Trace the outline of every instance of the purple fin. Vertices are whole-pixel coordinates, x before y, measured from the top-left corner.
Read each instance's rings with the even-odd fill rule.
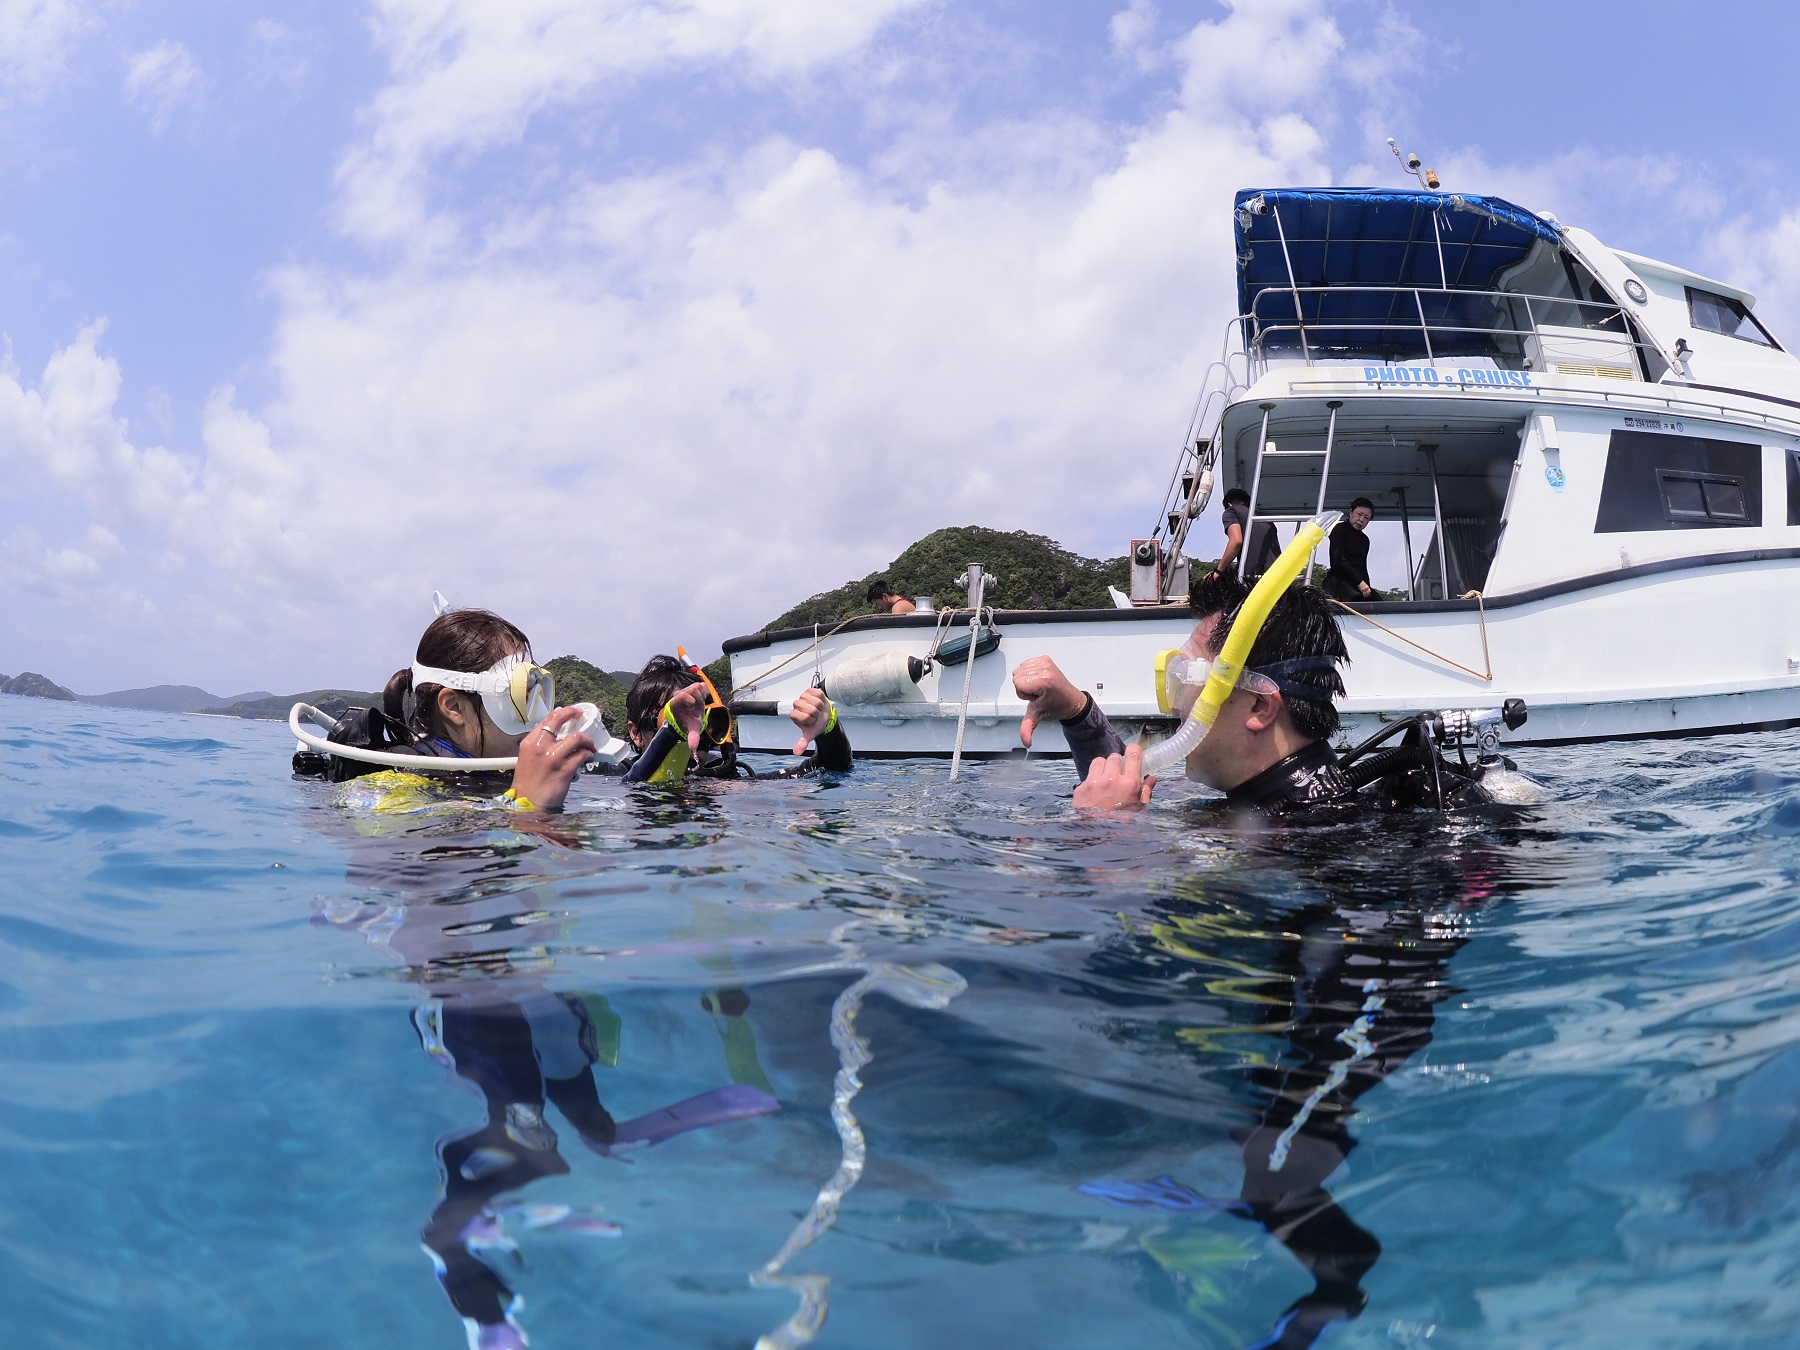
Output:
[[[1129,1182],[1092,1182],[1078,1185],[1078,1191],[1126,1208],[1195,1213],[1242,1212],[1242,1201],[1216,1199],[1205,1196],[1165,1174],[1151,1181]]]
[[[734,1084],[713,1090],[618,1124],[615,1143],[653,1145],[688,1131],[774,1113],[782,1109],[775,1098],[755,1087],[744,1084]]]

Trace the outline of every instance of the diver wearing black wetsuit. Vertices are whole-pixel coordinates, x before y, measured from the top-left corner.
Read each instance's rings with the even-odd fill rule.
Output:
[[[1370,742],[1341,759],[1323,738],[1314,741],[1225,792],[1227,802],[1277,814],[1300,807],[1362,802],[1398,809],[1436,805],[1444,809],[1480,806],[1494,801],[1480,781],[1484,765],[1471,766],[1444,758],[1430,733],[1429,715],[1422,715],[1387,727],[1378,739],[1402,736],[1399,746],[1364,755]],[[1074,759],[1078,779],[1084,779],[1095,759],[1123,753],[1124,743],[1104,713],[1088,694],[1081,713],[1060,723]]]
[[[655,735],[625,774],[626,781],[677,781],[683,777],[730,779],[741,777],[758,780],[791,779],[823,771],[846,772],[852,769],[854,760],[849,739],[841,726],[834,706],[827,729],[815,738],[811,751],[801,760],[772,769],[754,770],[737,758],[731,741],[720,747],[718,757],[701,764],[690,763],[686,735],[667,714],[660,723]]]

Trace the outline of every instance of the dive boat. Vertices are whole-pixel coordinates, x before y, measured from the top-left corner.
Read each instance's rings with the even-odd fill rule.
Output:
[[[1155,527],[1133,542],[1130,606],[1107,610],[983,611],[972,667],[945,663],[950,639],[970,639],[974,611],[859,617],[834,628],[763,631],[726,641],[744,748],[786,750],[792,737],[782,714],[796,693],[822,678],[859,755],[1017,754],[1022,710],[1008,675],[1024,658],[1047,653],[1125,729],[1173,729],[1157,698],[1156,655],[1187,637],[1188,534],[1215,487],[1240,486],[1251,495],[1247,558],[1270,528],[1286,543],[1299,522],[1366,496],[1406,531],[1403,598],[1355,602],[1341,615],[1351,658],[1341,707],[1347,740],[1423,710],[1487,708],[1523,698],[1531,712],[1512,745],[1734,732],[1800,724],[1800,364],[1763,325],[1743,288],[1605,245],[1590,233],[1493,197],[1424,190],[1282,188],[1239,191],[1234,204],[1239,310],[1205,382]],[[1033,752],[1067,753],[1054,724],[1039,729]],[[981,569],[971,568],[972,605],[980,606]]]

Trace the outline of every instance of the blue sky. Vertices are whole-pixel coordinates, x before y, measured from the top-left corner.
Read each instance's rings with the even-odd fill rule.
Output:
[[[1496,192],[1640,250],[1750,284],[1777,332],[1800,331],[1800,191],[1784,65],[1798,26],[1784,5],[1535,3],[1482,7],[1299,0],[951,3],[941,0],[388,0],[371,5],[0,1],[0,440],[0,671],[35,669],[84,691],[172,680],[231,690],[377,682],[409,656],[434,587],[521,620],[545,656],[570,650],[617,668],[678,642],[703,651],[948,523],[1033,529],[1090,554],[1115,554],[1150,521],[1195,388],[1232,310],[1229,197],[1250,183],[1400,181],[1382,138],[1416,148],[1454,187]]]

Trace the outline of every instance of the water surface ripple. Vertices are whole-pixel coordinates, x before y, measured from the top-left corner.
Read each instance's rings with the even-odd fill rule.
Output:
[[[100,709],[0,696],[0,1148],[6,1155],[0,1345],[457,1347],[511,1310],[532,1347],[796,1345],[843,1346],[1698,1346],[1796,1343],[1800,1287],[1800,733],[1521,752],[1549,798],[1526,818],[1446,822],[1425,816],[1252,831],[1185,784],[1137,819],[1084,818],[1069,807],[1067,762],[978,763],[952,785],[942,763],[866,763],[840,781],[636,790],[588,779],[547,827],[481,808],[376,816],[286,772],[291,742],[279,726]]]

